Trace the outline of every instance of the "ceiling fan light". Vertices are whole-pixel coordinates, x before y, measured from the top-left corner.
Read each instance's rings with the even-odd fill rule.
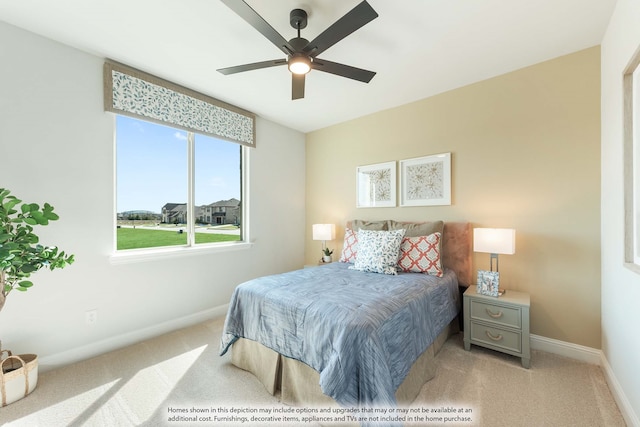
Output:
[[[292,56],[288,62],[288,67],[291,72],[295,74],[305,74],[309,72],[311,68],[311,61],[308,57],[304,56]]]

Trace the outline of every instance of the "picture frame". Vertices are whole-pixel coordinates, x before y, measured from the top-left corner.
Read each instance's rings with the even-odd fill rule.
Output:
[[[396,191],[396,161],[387,162],[356,167],[356,208],[375,207],[395,207],[397,198]]]
[[[451,205],[451,152],[403,160],[400,161],[400,206],[426,206]]]
[[[478,270],[477,279],[477,293],[479,294],[497,297],[499,296],[499,272],[495,271],[490,271]]]

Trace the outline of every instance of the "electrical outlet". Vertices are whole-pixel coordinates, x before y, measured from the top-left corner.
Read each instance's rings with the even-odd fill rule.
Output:
[[[85,312],[85,319],[86,325],[93,325],[97,323],[98,313],[97,309],[92,309],[94,310],[89,310]]]

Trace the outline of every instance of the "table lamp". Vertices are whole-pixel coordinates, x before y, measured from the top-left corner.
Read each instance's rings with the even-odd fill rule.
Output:
[[[334,240],[336,236],[335,224],[313,224],[312,232],[312,236],[313,240],[322,240],[322,251],[324,256],[330,257],[330,254],[327,255],[326,246],[326,240]]]
[[[503,293],[499,289],[498,254],[515,254],[515,229],[493,228],[474,228],[474,251],[479,252],[490,253],[490,271],[478,270],[477,289],[478,293],[496,297]],[[493,269],[493,260],[495,259],[496,269],[494,273]]]

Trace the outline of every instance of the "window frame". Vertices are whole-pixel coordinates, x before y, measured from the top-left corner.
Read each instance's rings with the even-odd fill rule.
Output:
[[[624,128],[623,135],[624,181],[624,232],[625,236],[624,243],[624,266],[640,275],[640,133],[640,47],[634,54],[623,74],[623,112]]]
[[[242,144],[238,144],[240,148],[240,194],[242,207],[241,212],[241,232],[239,241],[208,243],[195,243],[195,236],[195,139],[197,133],[190,130],[187,131],[187,213],[188,219],[186,227],[187,231],[187,245],[181,245],[119,250],[117,248],[117,140],[116,130],[118,113],[113,115],[113,127],[114,131],[113,144],[113,228],[113,244],[110,258],[111,264],[122,264],[145,261],[150,261],[203,254],[217,253],[249,249],[252,245],[249,239],[249,213],[248,183],[250,147]],[[178,130],[183,130],[166,123],[158,123],[164,126]],[[135,117],[134,119],[144,121],[144,118]]]

